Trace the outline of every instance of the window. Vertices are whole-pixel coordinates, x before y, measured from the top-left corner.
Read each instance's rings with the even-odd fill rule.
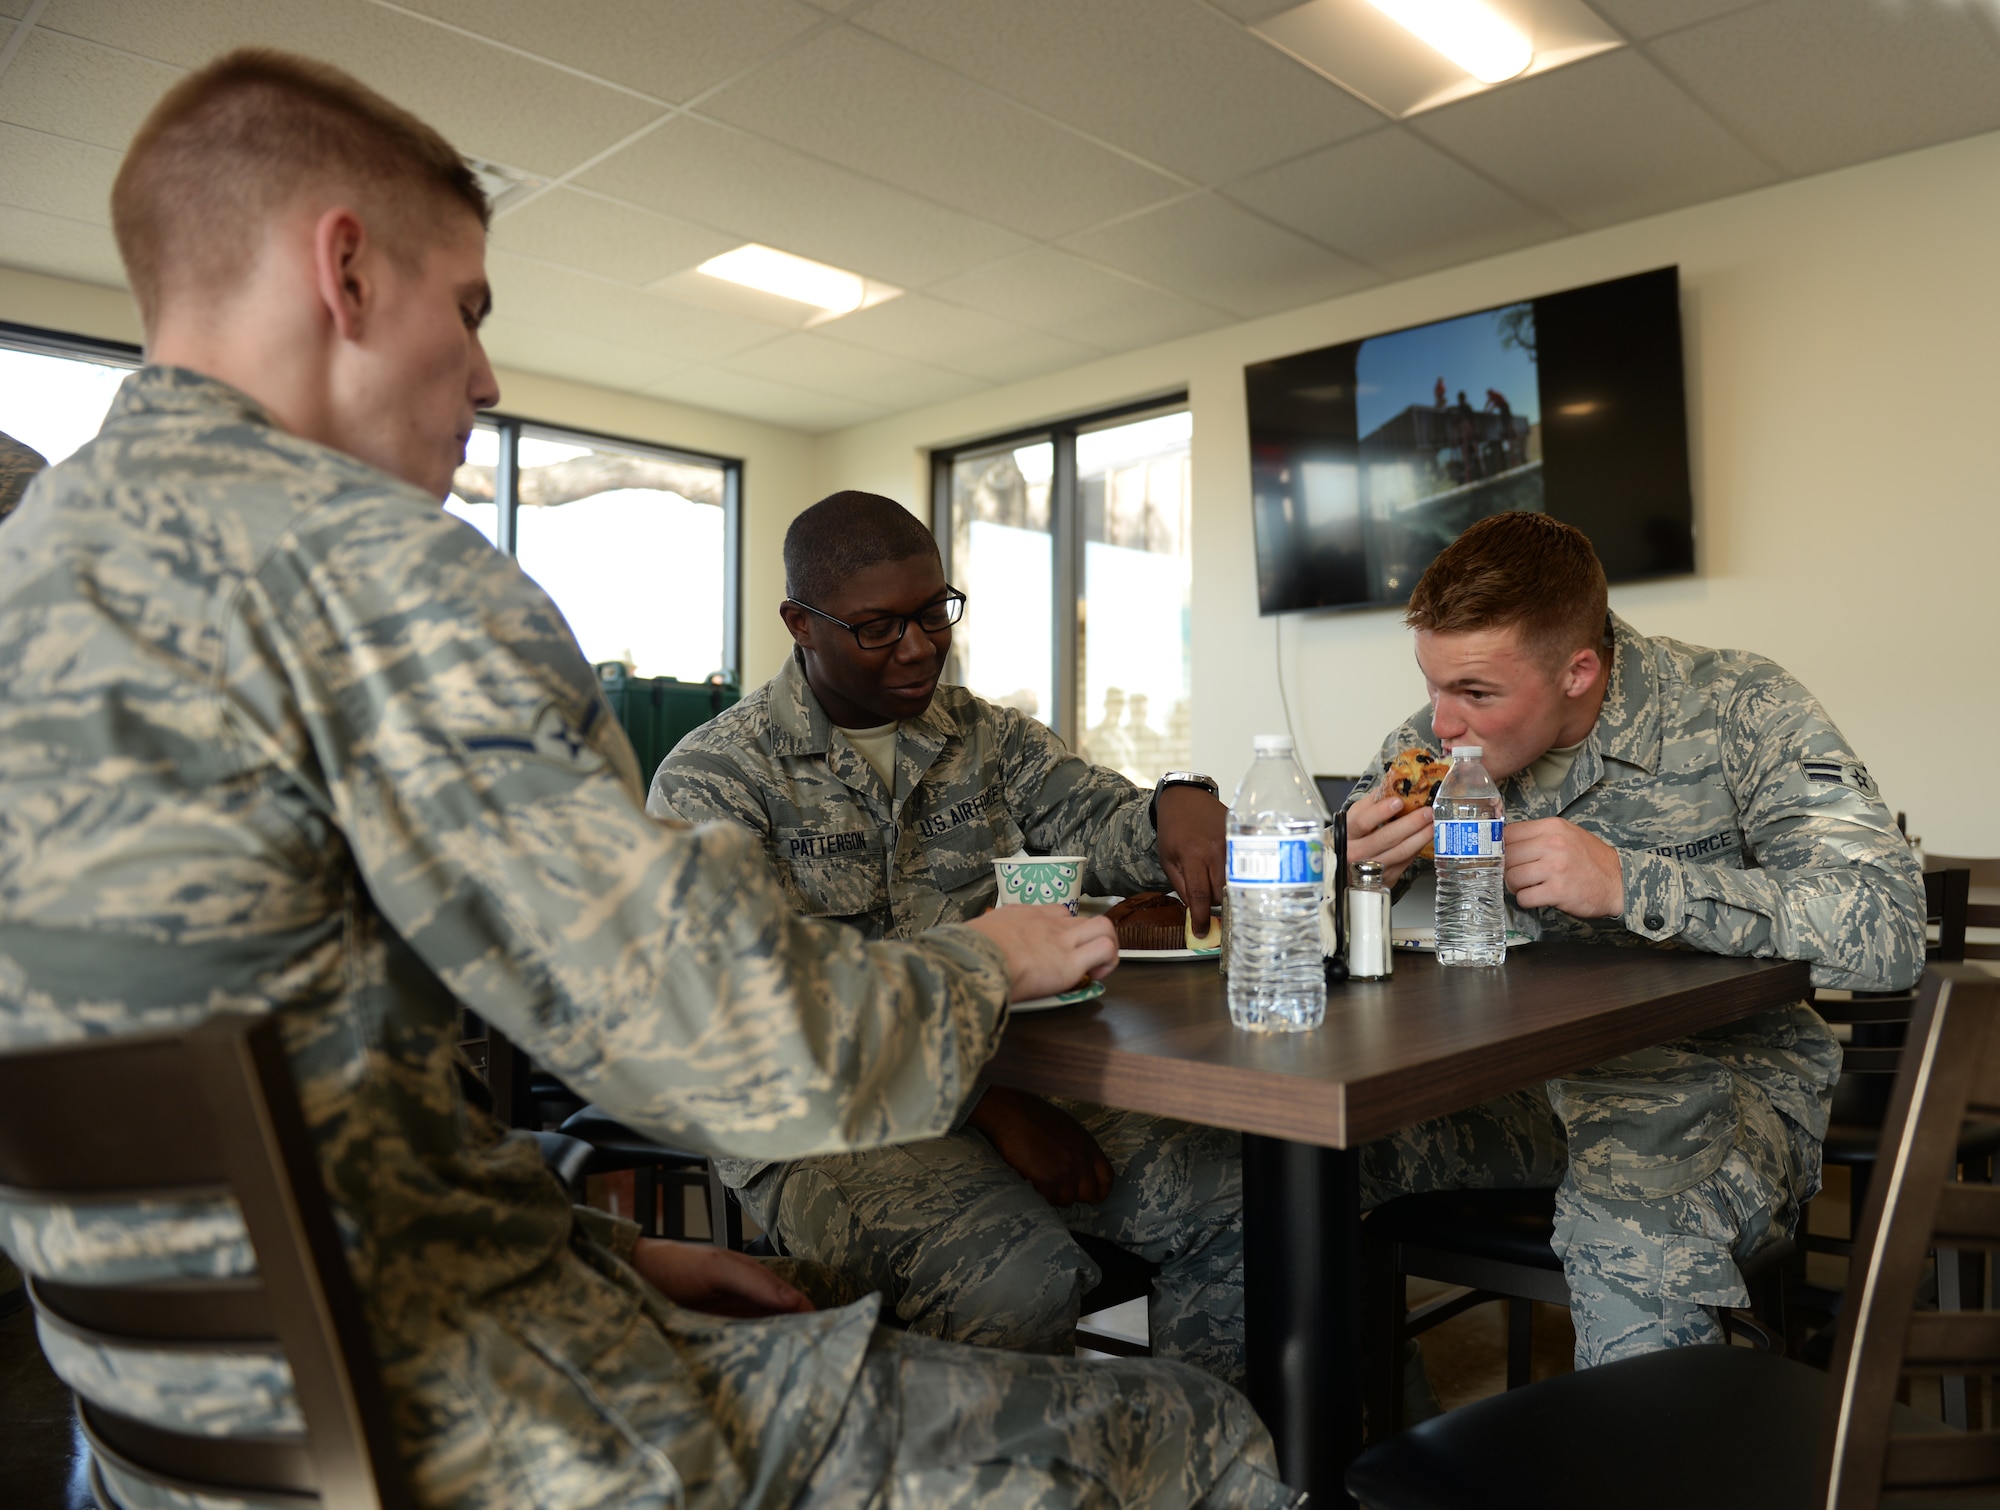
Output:
[[[719,671],[735,680],[739,657],[737,592],[739,463],[495,416],[475,430],[444,506],[499,548],[510,552],[558,605],[591,663],[622,661],[638,676],[700,681]]]
[[[1150,785],[1164,770],[1191,765],[1190,486],[1191,414],[1180,399],[1095,416],[934,454],[934,507],[948,578],[969,595],[967,614],[955,634],[952,676],[981,695],[1044,720],[1088,758]]]
[[[138,348],[119,343],[89,341],[0,322],[0,430],[40,453],[52,465],[67,458],[97,433],[119,385],[142,362]]]
[[[444,506],[496,547],[508,551],[557,603],[591,662],[625,661],[637,676],[702,681],[719,670],[735,681],[739,658],[737,583],[739,462],[549,427],[509,416],[489,415],[479,420]],[[56,464],[96,434],[120,382],[143,361],[139,348],[0,322],[0,429]]]

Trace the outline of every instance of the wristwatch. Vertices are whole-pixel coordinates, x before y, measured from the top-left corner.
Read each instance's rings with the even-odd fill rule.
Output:
[[[1213,797],[1220,798],[1219,785],[1214,778],[1201,773],[1185,771],[1168,771],[1159,779],[1149,806],[1149,819],[1157,831],[1157,805],[1160,793],[1172,786],[1193,786],[1205,790]]]

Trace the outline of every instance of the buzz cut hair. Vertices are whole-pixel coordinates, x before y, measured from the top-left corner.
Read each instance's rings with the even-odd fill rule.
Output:
[[[833,493],[801,512],[788,528],[783,547],[787,596],[794,602],[817,607],[857,573],[882,563],[925,557],[940,559],[937,543],[929,528],[895,500],[879,495],[852,490]]]
[[[111,199],[113,230],[144,327],[153,330],[165,300],[220,298],[242,282],[257,254],[264,229],[302,199],[344,197],[399,267],[414,271],[452,210],[470,213],[483,229],[490,223],[490,205],[473,171],[438,131],[340,70],[316,60],[269,49],[244,48],[218,58],[176,83],[153,108],[133,139],[114,182]]]
[[[1603,567],[1588,537],[1575,527],[1543,513],[1516,511],[1489,516],[1472,524],[1436,557],[1410,596],[1404,620],[1413,630],[1452,634],[1506,628],[1519,630],[1524,648],[1556,672],[1577,649],[1602,649],[1608,624],[1608,587]]]

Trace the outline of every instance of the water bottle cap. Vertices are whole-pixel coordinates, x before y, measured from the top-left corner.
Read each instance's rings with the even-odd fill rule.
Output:
[[[1478,745],[1470,745],[1463,744],[1452,746],[1449,752],[1453,759],[1480,759],[1483,755],[1483,747]]]
[[[1254,737],[1253,746],[1256,754],[1290,753],[1294,752],[1294,740],[1290,734],[1259,734]]]

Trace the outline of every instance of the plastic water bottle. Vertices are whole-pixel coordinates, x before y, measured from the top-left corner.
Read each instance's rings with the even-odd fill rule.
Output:
[[[1433,803],[1436,886],[1435,936],[1439,964],[1484,966],[1504,963],[1506,919],[1503,853],[1503,805],[1496,786],[1482,764],[1482,747],[1462,745],[1451,748],[1452,766],[1436,791]]]
[[[1318,1027],[1325,1017],[1326,984],[1319,932],[1319,909],[1324,877],[1324,811],[1315,790],[1296,762],[1290,736],[1258,735],[1255,740],[1256,758],[1236,791],[1228,822],[1228,913],[1231,919],[1228,997],[1231,1019],[1238,1027],[1271,1031],[1303,1031]]]

